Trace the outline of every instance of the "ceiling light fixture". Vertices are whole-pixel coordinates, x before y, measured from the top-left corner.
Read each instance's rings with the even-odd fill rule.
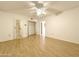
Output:
[[[44,7],[44,2],[42,1],[37,1],[39,2],[34,2],[35,6],[35,9],[37,16],[41,17],[40,16],[46,15],[46,9]]]
[[[45,9],[46,8],[42,8],[38,9],[38,7],[36,10],[37,16],[45,15],[46,14]]]

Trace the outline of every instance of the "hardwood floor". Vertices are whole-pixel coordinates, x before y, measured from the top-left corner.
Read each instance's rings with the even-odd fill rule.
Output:
[[[0,42],[0,56],[79,56],[79,45],[77,44],[75,44],[63,41],[55,39],[47,38],[44,39],[44,38],[34,35],[23,39],[17,39],[4,42]]]

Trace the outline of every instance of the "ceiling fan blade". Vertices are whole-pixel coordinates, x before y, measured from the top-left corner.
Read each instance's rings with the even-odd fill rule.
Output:
[[[62,13],[62,11],[52,8],[47,8],[46,11],[46,13],[51,15],[52,14],[58,15],[58,14]]]

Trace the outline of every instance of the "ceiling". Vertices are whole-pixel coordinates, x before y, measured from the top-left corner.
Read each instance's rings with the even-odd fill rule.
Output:
[[[1,11],[5,11],[9,12],[14,13],[25,15],[32,17],[38,17],[36,16],[36,12],[35,8],[38,7],[36,8],[44,7],[46,9],[46,13],[48,13],[45,15],[58,14],[64,11],[72,9],[79,7],[79,2],[77,1],[44,1],[41,3],[45,5],[43,6],[39,3],[37,2],[39,1],[0,1],[0,9]]]

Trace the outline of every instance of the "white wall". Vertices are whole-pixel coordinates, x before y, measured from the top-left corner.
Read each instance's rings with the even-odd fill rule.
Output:
[[[40,21],[37,21],[36,24],[36,34],[39,35],[40,33],[40,27],[41,29],[40,25]]]
[[[16,22],[17,19],[21,21],[21,33],[23,37],[26,37],[27,35],[27,26],[26,27],[24,25],[26,24],[27,25],[27,20],[28,18],[25,16],[11,13],[4,12],[0,11],[0,42],[3,41],[11,40],[15,38],[15,32],[16,34],[15,30]]]
[[[57,15],[52,15],[45,18],[46,23],[45,28],[46,26],[46,36],[49,37],[50,37],[62,40],[71,42],[76,43],[78,43],[79,45],[79,8],[76,8],[71,10],[65,11],[61,14]],[[37,31],[36,29],[38,35],[39,33],[40,35],[40,23],[38,20],[36,27]]]
[[[58,39],[72,42],[77,43],[79,43],[79,8],[77,8],[75,9],[63,12],[62,14],[56,16],[54,15],[47,17],[46,17],[45,21],[46,19],[46,36],[51,37],[57,38]],[[28,23],[27,22],[28,18],[25,16],[11,13],[3,12],[0,11],[0,41],[5,41],[10,40],[15,38],[15,29],[14,31],[15,23],[16,18],[17,19],[21,20],[21,29],[22,27],[21,33],[23,37],[26,37],[27,35],[27,27]],[[38,35],[40,33],[40,29],[39,25],[40,27],[39,23],[40,23],[38,20],[36,27],[36,31]],[[26,24],[26,27],[23,25]]]
[[[62,40],[71,42],[76,43],[78,43],[79,45],[79,8],[77,8],[67,11],[63,12],[62,14],[58,15],[55,16],[55,15],[50,16],[45,19],[46,21],[46,36],[59,39]]]

